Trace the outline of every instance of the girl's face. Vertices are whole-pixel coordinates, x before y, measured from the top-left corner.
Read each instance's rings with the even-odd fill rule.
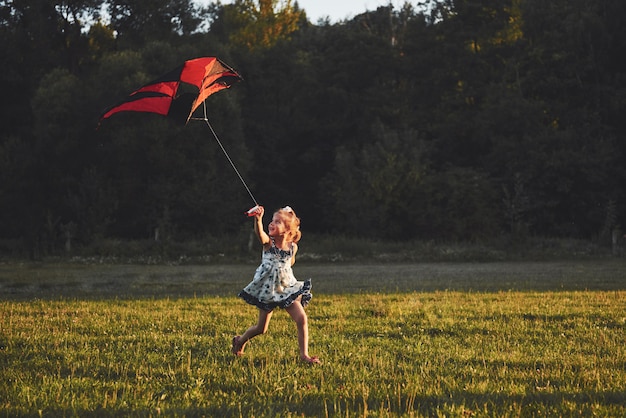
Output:
[[[275,213],[271,221],[268,226],[268,232],[270,237],[276,237],[281,236],[285,234],[287,230],[286,225],[282,217],[277,213]]]

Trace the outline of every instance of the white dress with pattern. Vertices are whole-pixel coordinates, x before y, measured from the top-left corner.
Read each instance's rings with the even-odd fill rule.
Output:
[[[294,276],[291,263],[292,257],[292,249],[287,251],[276,248],[273,243],[269,249],[263,251],[261,264],[256,270],[253,279],[238,295],[248,303],[256,306],[268,312],[277,307],[282,308],[288,308],[300,295],[302,305],[306,306],[311,299],[311,280],[299,281]]]

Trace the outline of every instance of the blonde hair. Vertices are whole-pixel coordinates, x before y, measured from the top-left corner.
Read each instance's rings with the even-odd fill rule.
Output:
[[[293,242],[298,243],[301,238],[300,223],[300,218],[298,218],[293,210],[290,206],[286,206],[279,209],[274,213],[279,215],[283,220],[287,229],[286,234],[288,240]]]

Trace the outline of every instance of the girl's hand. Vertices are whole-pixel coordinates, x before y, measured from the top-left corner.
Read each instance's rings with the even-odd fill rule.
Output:
[[[256,217],[258,218],[260,213],[260,217],[262,217],[264,213],[264,209],[262,206],[258,205],[257,205],[247,211],[246,213],[248,217]]]
[[[262,206],[258,206],[256,210],[254,215],[258,221],[259,220],[262,219],[264,214],[264,207]]]

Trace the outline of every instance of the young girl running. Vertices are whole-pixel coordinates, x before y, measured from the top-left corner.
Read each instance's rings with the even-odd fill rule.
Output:
[[[268,224],[268,233],[263,230],[262,220],[264,213],[264,208],[259,206],[254,213],[254,230],[263,247],[262,262],[256,270],[253,280],[237,295],[248,303],[256,306],[260,309],[257,323],[248,328],[242,335],[234,337],[232,343],[232,353],[238,356],[243,355],[245,347],[249,340],[258,335],[266,334],[274,307],[284,308],[296,323],[300,356],[302,361],[313,364],[321,363],[318,357],[308,355],[308,319],[304,309],[312,297],[310,292],[311,286],[310,280],[304,281],[298,281],[295,277],[292,270],[298,248],[297,244],[301,237],[300,227],[300,220],[290,206],[277,210],[273,215],[272,221]]]

